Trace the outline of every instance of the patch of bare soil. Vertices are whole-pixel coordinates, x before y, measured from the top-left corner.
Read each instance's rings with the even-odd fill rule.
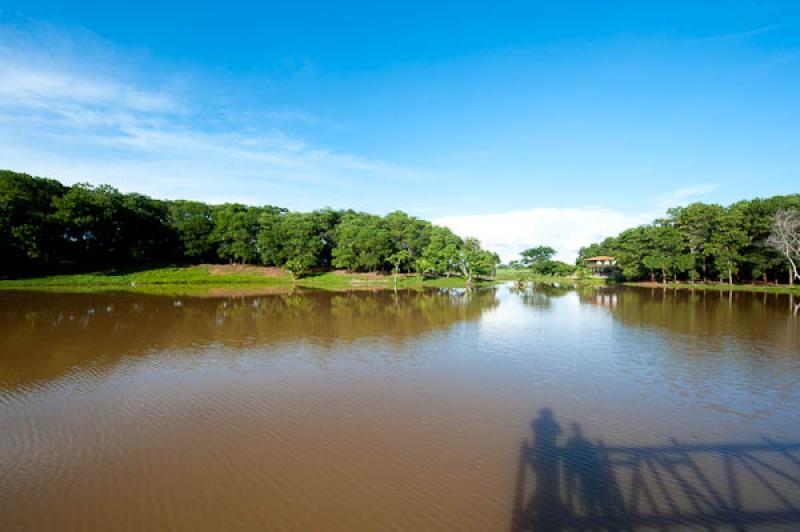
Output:
[[[240,275],[244,274],[251,275],[255,275],[265,277],[286,277],[288,274],[284,269],[276,267],[270,267],[242,264],[207,264],[199,266],[207,268],[210,275],[217,275],[221,276],[230,275]]]

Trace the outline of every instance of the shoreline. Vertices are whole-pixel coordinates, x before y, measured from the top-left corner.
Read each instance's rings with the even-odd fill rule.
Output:
[[[215,289],[233,288],[237,290],[254,289],[258,290],[273,289],[312,288],[340,290],[401,289],[444,288],[467,288],[466,279],[457,276],[429,278],[406,274],[398,275],[396,284],[394,275],[381,273],[357,273],[338,270],[311,274],[296,279],[282,269],[256,266],[203,264],[190,266],[157,267],[138,270],[112,270],[101,272],[46,276],[22,279],[0,280],[0,290],[99,291],[153,292],[186,291],[207,291]],[[478,279],[472,286],[477,287],[496,285],[504,281],[495,279]]]
[[[71,292],[112,291],[161,293],[185,292],[206,293],[221,289],[239,291],[285,290],[297,288],[339,290],[368,290],[440,288],[467,288],[466,280],[460,276],[427,278],[416,274],[398,274],[396,285],[394,275],[386,273],[362,273],[337,270],[314,273],[295,279],[287,272],[279,268],[250,265],[201,264],[188,266],[165,266],[128,270],[110,270],[102,272],[56,275],[0,281],[0,290],[38,290]],[[707,284],[636,282],[623,282],[618,285],[640,288],[788,294],[800,296],[800,286],[711,283]],[[577,278],[562,276],[536,275],[522,273],[524,283],[556,283],[569,286],[616,286],[601,278]],[[494,277],[476,279],[473,287],[493,286],[518,280],[520,275],[501,270]]]
[[[647,282],[625,282],[621,285],[627,286],[643,288],[675,289],[680,290],[698,290],[728,292],[732,291],[758,293],[770,293],[794,295],[800,295],[800,285],[769,285],[737,284],[731,285],[724,283],[697,283],[693,284],[689,283],[669,283]]]

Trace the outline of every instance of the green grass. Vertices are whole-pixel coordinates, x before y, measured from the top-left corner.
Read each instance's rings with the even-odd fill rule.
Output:
[[[532,271],[528,269],[524,269],[516,270],[508,268],[503,268],[496,271],[495,279],[502,280],[517,280],[520,276],[529,277],[533,275]]]
[[[394,288],[396,279],[391,275],[376,277],[372,275],[355,273],[343,274],[335,272],[325,272],[317,274],[308,275],[296,280],[295,284],[299,286],[325,288],[342,288],[375,287]],[[466,287],[466,279],[459,276],[427,278],[417,275],[398,275],[396,284],[397,288],[420,288],[425,287],[448,288],[461,288]],[[495,284],[499,281],[481,279],[474,282],[474,286],[485,286]]]
[[[499,269],[495,278],[496,280],[507,281],[515,281],[521,278],[528,281],[547,283],[572,284],[577,285],[604,285],[608,283],[605,279],[592,277],[582,278],[569,276],[551,275],[543,275],[537,274],[528,269],[515,270],[509,269]]]
[[[212,274],[208,265],[198,266],[162,267],[137,270],[115,270],[83,274],[61,275],[12,280],[0,280],[0,289],[28,289],[79,292],[106,291],[128,291],[171,294],[176,293],[210,293],[217,287],[224,287],[234,291],[242,291],[259,287],[304,287],[328,289],[377,288],[395,288],[394,276],[389,275],[377,277],[369,274],[327,272],[312,274],[293,280],[290,275],[268,276],[245,272]],[[464,277],[423,278],[419,276],[398,276],[396,287],[407,289],[417,289],[425,287],[454,288],[467,286]],[[490,285],[500,281],[480,280],[475,282],[475,286]]]
[[[379,276],[355,273],[326,272],[308,275],[293,281],[290,275],[267,276],[254,272],[235,272],[212,274],[208,265],[162,267],[134,270],[115,270],[83,274],[61,275],[13,280],[0,280],[0,289],[30,289],[60,291],[131,291],[153,293],[187,293],[208,294],[221,287],[241,292],[258,287],[302,287],[328,289],[394,288],[395,284],[393,275]],[[528,281],[566,285],[593,286],[606,284],[605,279],[539,275],[526,270],[504,270],[497,271],[497,276],[490,280],[476,280],[474,286],[486,286],[523,278]],[[636,283],[623,283],[629,286],[664,287],[674,289],[682,289],[779,293],[800,295],[800,286],[741,285],[672,283],[664,284]],[[446,288],[466,288],[466,280],[459,276],[426,278],[416,275],[400,275],[397,279],[397,288],[408,289],[420,289],[425,287]]]
[[[212,296],[216,297],[223,296],[252,295],[270,293],[291,292],[295,287],[288,283],[273,283],[269,284],[247,283],[200,283],[196,284],[184,283],[172,284],[119,285],[111,284],[79,285],[80,284],[68,285],[7,286],[0,283],[0,290],[30,291],[60,293],[104,293],[108,292],[173,296]]]
[[[6,280],[0,281],[0,288],[52,287],[65,286],[113,286],[117,287],[145,285],[174,284],[242,284],[252,283],[265,284],[282,284],[282,278],[268,277],[252,274],[238,274],[212,275],[207,266],[192,266],[190,267],[165,267],[140,270],[116,270],[83,274],[61,275],[13,280]]]
[[[535,282],[549,283],[572,284],[590,286],[604,285],[609,284],[607,280],[603,278],[590,277],[584,278],[562,276],[550,275],[533,275],[528,278]]]
[[[721,283],[700,284],[680,283],[665,283],[667,284],[655,283],[629,282],[624,284],[628,286],[659,288],[682,289],[703,290],[726,291],[753,292],[761,293],[765,292],[770,293],[789,294],[800,295],[800,286],[795,285],[794,287],[784,286],[761,285],[745,284],[734,284],[732,285]]]

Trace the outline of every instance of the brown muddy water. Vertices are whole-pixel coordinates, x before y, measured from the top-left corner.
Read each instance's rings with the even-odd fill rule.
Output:
[[[637,289],[570,289],[540,286],[523,290],[503,286],[488,289],[411,292],[301,292],[209,297],[121,294],[0,293],[0,530],[349,530],[795,530],[800,523],[800,300],[778,295]]]

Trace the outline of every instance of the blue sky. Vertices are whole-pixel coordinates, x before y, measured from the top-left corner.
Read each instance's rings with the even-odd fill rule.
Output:
[[[72,182],[106,183],[159,197],[276,204],[303,211],[324,206],[349,207],[380,213],[398,209],[451,226],[460,234],[477,236],[507,259],[526,246],[542,243],[557,247],[560,257],[570,260],[579,246],[660,215],[666,207],[698,200],[729,203],[739,199],[800,191],[800,5],[795,2],[482,2],[296,2],[277,4],[123,2],[0,2],[0,166]]]

